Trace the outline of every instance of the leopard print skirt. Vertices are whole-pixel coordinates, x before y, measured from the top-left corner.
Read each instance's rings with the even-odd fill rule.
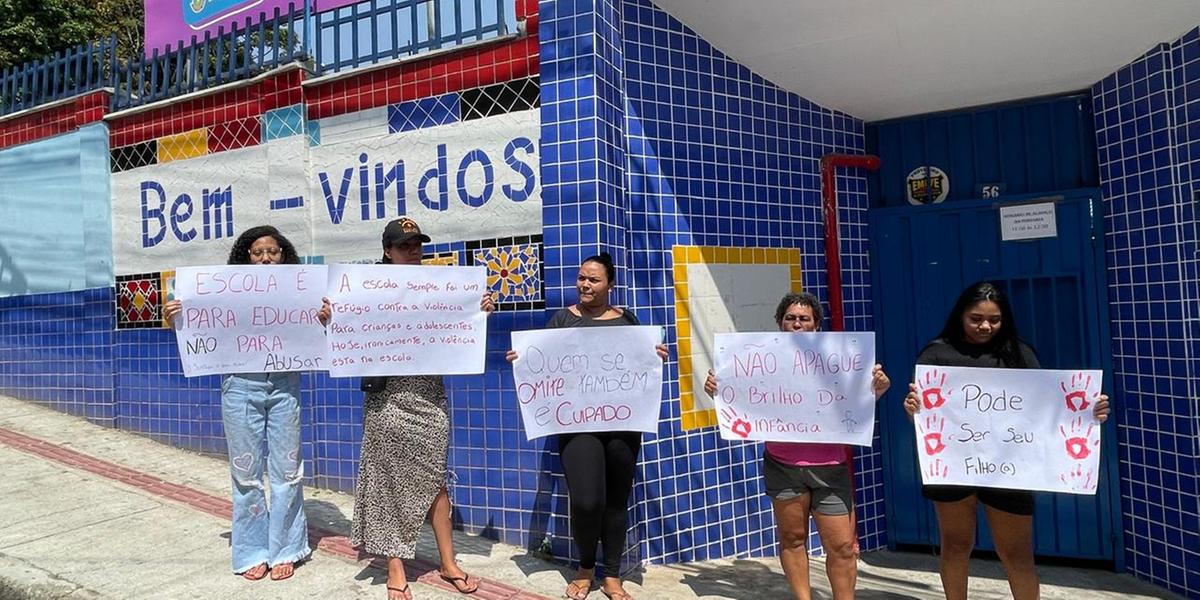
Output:
[[[414,557],[418,537],[435,496],[446,485],[449,424],[446,394],[441,376],[389,377],[385,390],[381,393],[366,393],[364,400],[364,428],[353,518],[351,542],[369,554],[407,559]]]

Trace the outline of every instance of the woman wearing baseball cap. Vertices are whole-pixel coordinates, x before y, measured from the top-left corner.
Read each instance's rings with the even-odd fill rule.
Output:
[[[433,529],[441,561],[439,575],[461,593],[470,594],[478,589],[478,579],[467,575],[456,563],[452,537],[451,506],[446,487],[448,443],[450,423],[445,386],[440,375],[363,377],[361,388],[365,393],[363,438],[355,501],[351,541],[368,553],[388,557],[388,600],[411,600],[412,595],[406,581],[403,559],[414,559],[418,536],[427,516]],[[431,241],[412,218],[402,217],[388,223],[382,234],[383,264],[420,265],[424,244]],[[492,312],[495,306],[490,294],[484,294],[480,304],[481,311]]]

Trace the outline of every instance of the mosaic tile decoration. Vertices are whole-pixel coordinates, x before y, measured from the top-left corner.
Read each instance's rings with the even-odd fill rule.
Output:
[[[745,248],[676,245],[672,249],[675,298],[675,312],[678,349],[681,415],[681,426],[684,431],[717,425],[716,410],[697,406],[696,395],[704,391],[694,389],[693,347],[697,353],[705,345],[701,343],[693,343],[689,302],[688,264],[749,265],[781,265],[790,267],[790,292],[802,291],[800,261],[801,257],[799,249]]]
[[[459,266],[459,252],[446,252],[444,253],[436,253],[423,255],[421,262],[424,265],[451,266]]]
[[[148,165],[156,164],[158,152],[158,140],[150,140],[126,146],[112,148],[110,152],[111,156],[111,169],[113,173],[129,170]]]
[[[461,92],[461,117],[464,121],[536,108],[540,107],[540,87],[538,78],[530,77],[479,88],[470,89]]]
[[[167,136],[158,139],[158,150],[157,163],[163,163],[206,155],[209,151],[209,130],[202,128],[178,134]]]
[[[115,288],[116,301],[117,329],[156,328],[161,326],[161,298],[160,291],[162,283],[159,272],[131,275],[117,276]]]
[[[497,310],[531,310],[545,308],[545,300],[543,290],[542,259],[543,249],[540,235],[466,242],[467,265],[484,265],[487,269],[487,284],[490,291],[496,294]]]

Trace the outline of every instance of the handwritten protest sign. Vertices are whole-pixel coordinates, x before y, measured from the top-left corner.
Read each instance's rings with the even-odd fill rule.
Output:
[[[181,267],[176,272],[175,297],[181,301],[183,311],[175,318],[176,336],[185,375],[190,377],[210,374],[275,372],[325,369],[325,330],[317,319],[326,287],[326,267],[322,265],[229,265],[206,267]]]
[[[578,328],[512,332],[512,344],[519,357],[513,364],[514,381],[528,440],[557,433],[612,431],[656,432],[660,408],[663,365],[654,348],[660,341],[661,329],[651,326],[615,326],[595,328]]]
[[[762,332],[717,334],[715,338],[715,372],[718,383],[716,398],[719,430],[723,439],[801,442],[839,443],[870,446],[873,433],[875,397],[872,390],[871,377],[875,354],[874,334],[869,332],[816,332],[806,333]]]
[[[922,407],[914,418],[922,477],[925,484],[958,485],[1094,494],[1098,483],[1101,428],[1091,413],[1100,393],[1102,372],[1093,370],[1024,370],[917,366],[915,380]]]
[[[483,372],[486,340],[486,313],[479,308],[486,285],[485,267],[456,267],[421,265],[359,265],[339,264],[329,266],[329,296],[334,311],[328,337],[329,373],[333,377],[434,374],[471,374]]]

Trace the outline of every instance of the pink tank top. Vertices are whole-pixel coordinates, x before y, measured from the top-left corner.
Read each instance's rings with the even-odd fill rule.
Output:
[[[773,442],[766,442],[766,452],[775,460],[782,464],[794,466],[816,466],[840,464],[846,462],[846,446],[838,444],[799,443]]]

